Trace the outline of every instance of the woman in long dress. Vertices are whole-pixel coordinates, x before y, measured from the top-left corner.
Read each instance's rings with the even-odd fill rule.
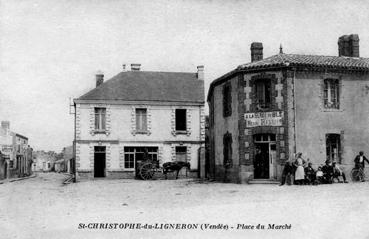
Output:
[[[295,183],[298,185],[302,185],[304,181],[305,177],[304,167],[306,163],[306,161],[301,157],[302,155],[302,153],[298,153],[296,156],[295,164],[296,168],[295,175]]]

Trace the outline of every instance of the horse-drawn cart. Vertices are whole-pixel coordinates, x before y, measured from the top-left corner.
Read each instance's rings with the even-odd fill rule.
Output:
[[[166,180],[167,178],[167,173],[170,172],[176,172],[176,179],[178,179],[178,175],[180,170],[184,167],[186,167],[188,171],[189,169],[190,171],[190,163],[188,162],[177,161],[164,163],[162,167],[160,167],[158,161],[148,160],[142,160],[144,161],[137,162],[137,166],[136,175],[139,179],[145,180],[149,180],[153,178],[154,174],[159,171],[163,173],[165,177]],[[186,174],[187,176],[187,171]]]

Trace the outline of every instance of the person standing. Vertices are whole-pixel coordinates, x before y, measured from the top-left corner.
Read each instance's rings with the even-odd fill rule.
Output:
[[[360,150],[359,155],[356,156],[354,160],[355,164],[355,167],[360,168],[362,168],[364,171],[365,165],[365,160],[369,165],[369,160],[364,156],[364,152],[362,150],[361,152]]]
[[[305,181],[305,176],[304,167],[306,163],[306,162],[302,157],[302,153],[298,152],[300,153],[297,153],[295,163],[294,163],[296,167],[295,176],[295,181],[297,185],[303,185],[304,179]]]
[[[287,161],[284,167],[282,174],[282,180],[280,186],[284,185],[287,182],[288,185],[292,185],[291,184],[293,173],[293,167],[291,162],[289,161]]]

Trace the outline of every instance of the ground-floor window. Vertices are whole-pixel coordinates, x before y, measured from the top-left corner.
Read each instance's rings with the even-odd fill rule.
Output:
[[[181,161],[186,162],[187,160],[187,147],[185,146],[177,146],[176,149],[176,161]]]
[[[124,168],[129,169],[134,169],[137,162],[137,161],[150,160],[154,162],[159,163],[158,158],[158,147],[124,147]],[[148,158],[146,160],[145,156],[146,157]]]
[[[340,134],[326,134],[326,152],[327,160],[335,161],[339,163],[341,163],[341,154],[340,156],[341,149],[341,145]]]

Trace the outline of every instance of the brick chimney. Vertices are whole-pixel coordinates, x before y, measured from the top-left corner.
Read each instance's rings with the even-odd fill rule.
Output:
[[[263,46],[261,42],[253,42],[251,45],[251,49],[250,47],[251,53],[251,62],[258,61],[263,59]]]
[[[96,87],[100,86],[103,82],[104,80],[104,73],[102,71],[98,71],[95,76],[96,76]]]
[[[358,34],[353,34],[349,35],[344,35],[340,37],[339,38],[338,40],[339,56],[356,57],[359,57],[359,38]]]
[[[141,64],[138,64],[135,63],[131,64],[131,71],[140,71]]]
[[[198,66],[197,67],[197,78],[200,80],[204,80],[204,66],[202,65]]]

